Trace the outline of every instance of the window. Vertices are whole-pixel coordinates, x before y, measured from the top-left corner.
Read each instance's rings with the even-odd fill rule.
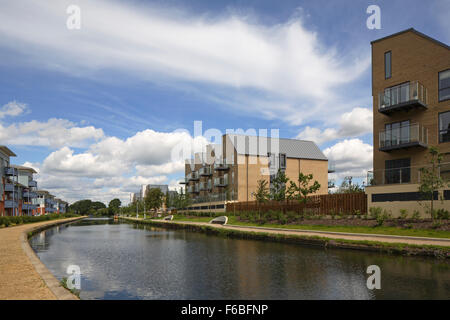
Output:
[[[410,120],[388,124],[385,124],[385,137],[384,146],[394,146],[409,143],[411,139],[410,134]]]
[[[450,99],[450,69],[438,73],[440,74],[439,75],[439,101],[442,101]]]
[[[280,168],[285,169],[286,167],[286,154],[280,154]]]
[[[440,143],[445,142],[450,142],[450,111],[448,111],[439,114],[439,141]]]
[[[405,159],[387,160],[385,162],[385,184],[404,183],[409,183],[411,174],[410,171],[410,158],[403,158]]]
[[[387,52],[386,52],[384,56],[385,62],[385,79],[387,79],[391,78],[391,51]]]

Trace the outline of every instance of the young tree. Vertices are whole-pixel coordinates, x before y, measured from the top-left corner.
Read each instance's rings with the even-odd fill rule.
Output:
[[[436,147],[431,146],[429,149],[429,166],[419,169],[420,175],[420,180],[419,191],[422,195],[422,199],[430,201],[430,214],[433,221],[434,221],[434,194],[446,186],[446,184],[440,175],[440,163],[442,162],[443,156]]]
[[[286,177],[284,170],[279,169],[275,177],[272,181],[272,186],[270,192],[271,199],[275,200],[276,201],[284,201],[286,198],[286,189],[287,183],[290,179]]]
[[[307,196],[316,192],[320,189],[321,185],[315,180],[312,184],[311,182],[313,179],[313,175],[311,174],[306,175],[300,172],[298,180],[298,185],[294,182],[290,180],[290,185],[287,191],[288,199],[294,200],[293,199],[297,200],[301,203],[306,203],[308,200]]]
[[[256,192],[251,193],[255,198],[258,205],[258,215],[260,218],[260,205],[263,203],[267,202],[270,196],[268,185],[268,181],[263,179],[257,181],[257,188]]]

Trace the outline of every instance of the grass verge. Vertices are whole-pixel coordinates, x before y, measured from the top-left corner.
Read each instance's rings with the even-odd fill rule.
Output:
[[[383,253],[413,256],[426,256],[444,259],[450,258],[450,247],[446,247],[429,245],[417,245],[398,243],[389,243],[373,241],[324,238],[319,236],[292,235],[238,230],[221,228],[213,226],[203,226],[191,224],[175,223],[168,223],[157,221],[147,220],[143,221],[129,220],[135,223],[142,224],[147,224],[170,229],[185,229],[197,232],[201,232],[212,235],[241,239],[247,239],[271,241],[289,243],[294,243],[318,246],[326,248],[339,248],[360,250],[373,251]],[[128,220],[126,217],[122,219]]]

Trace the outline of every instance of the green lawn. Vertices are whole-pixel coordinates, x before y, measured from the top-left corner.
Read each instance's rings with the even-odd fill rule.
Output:
[[[236,225],[266,227],[273,228],[288,229],[311,230],[322,231],[341,232],[354,233],[377,234],[382,234],[404,236],[426,237],[441,238],[450,238],[450,232],[448,231],[417,229],[403,229],[395,227],[387,227],[381,226],[377,227],[355,226],[337,226],[315,225],[298,225],[258,224],[238,221],[236,217],[232,216],[229,216],[228,224]],[[174,220],[177,221],[204,222],[208,222],[214,218],[208,217],[189,217],[174,215]]]

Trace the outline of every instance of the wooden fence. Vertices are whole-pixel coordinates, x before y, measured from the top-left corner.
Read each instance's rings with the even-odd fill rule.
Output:
[[[256,201],[243,202],[227,203],[226,208],[226,213],[237,213],[241,211],[254,212],[258,211],[263,212],[271,211],[296,212],[300,213],[305,212],[322,215],[341,214],[353,214],[356,212],[363,214],[367,214],[367,195],[364,193],[354,193],[350,194],[329,194],[312,196],[308,197],[308,202],[304,204],[297,201],[284,201],[280,202],[276,201],[270,201],[258,205]]]

